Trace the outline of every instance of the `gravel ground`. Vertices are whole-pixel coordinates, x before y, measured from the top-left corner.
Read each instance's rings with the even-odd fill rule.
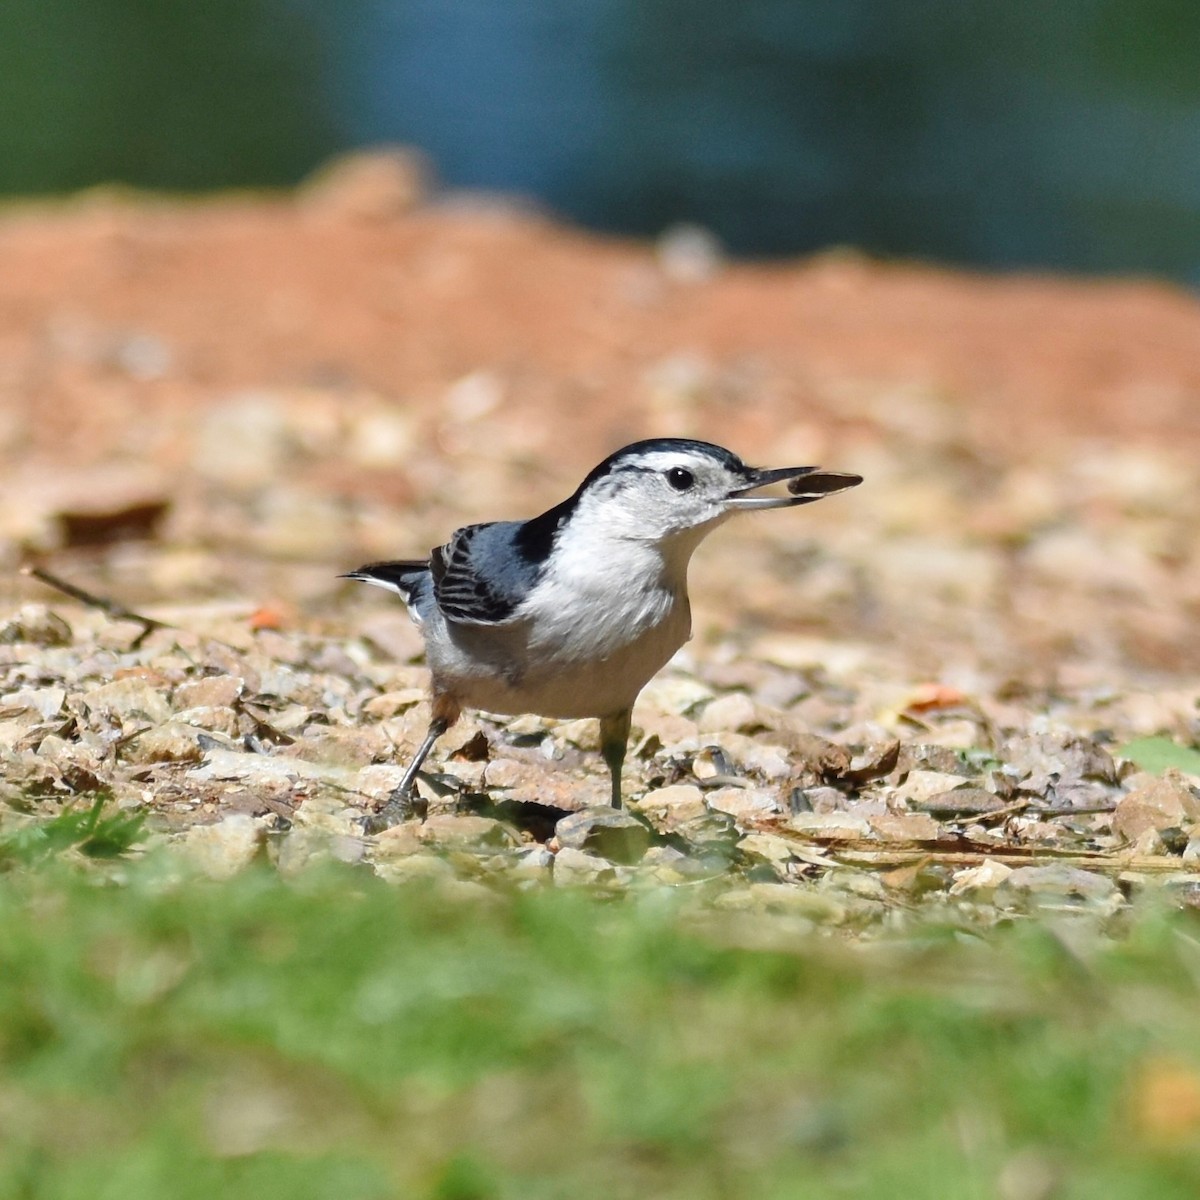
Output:
[[[984,923],[1047,907],[1114,923],[1142,892],[1195,904],[1200,835],[1199,499],[1193,462],[1200,433],[1200,304],[1156,283],[975,277],[842,254],[773,267],[727,264],[696,239],[668,237],[656,246],[597,240],[511,208],[418,192],[410,175],[351,162],[293,196],[189,202],[97,195],[0,216],[5,278],[0,283],[0,607],[0,750],[10,826],[39,819],[102,789],[217,876],[267,853],[286,872],[319,855],[365,862],[390,878],[431,875],[451,886],[584,882],[612,889],[668,883],[730,907],[783,909],[798,922],[861,931],[930,911]],[[750,516],[712,537],[692,564],[695,639],[644,693],[636,713],[626,816],[612,816],[593,723],[470,717],[438,744],[426,785],[429,819],[364,838],[360,818],[386,795],[426,722],[419,640],[398,603],[335,578],[369,558],[419,555],[466,521],[531,515],[564,496],[601,455],[636,436],[707,436],[764,465],[808,461],[863,474],[863,487],[806,510]],[[31,565],[157,622],[147,625],[72,599],[19,569]]]

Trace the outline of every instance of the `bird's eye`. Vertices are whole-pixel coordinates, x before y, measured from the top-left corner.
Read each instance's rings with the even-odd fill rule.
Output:
[[[695,477],[691,472],[683,468],[675,467],[666,472],[667,481],[676,491],[687,491],[695,485]]]

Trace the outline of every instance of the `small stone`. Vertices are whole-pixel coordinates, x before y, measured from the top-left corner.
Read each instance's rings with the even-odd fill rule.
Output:
[[[889,841],[935,841],[940,835],[940,826],[932,817],[924,813],[886,813],[873,816],[867,818],[871,831],[879,838]]]
[[[307,727],[302,736],[290,749],[295,755],[323,763],[330,763],[356,768],[361,768],[389,757],[394,748],[380,725],[342,726],[312,724]]]
[[[445,848],[488,850],[519,845],[520,837],[512,827],[496,819],[473,815],[437,814],[430,816],[419,829],[422,842]]]
[[[912,806],[921,812],[942,820],[959,816],[965,817],[983,815],[1004,808],[1007,802],[995,794],[978,787],[958,787],[913,801]]]
[[[44,605],[38,604],[26,604],[0,626],[0,644],[28,643],[43,646],[69,646],[73,639],[73,633],[66,621]]]
[[[143,679],[135,677],[126,677],[94,688],[84,693],[82,699],[89,711],[105,717],[122,719],[136,717],[158,724],[167,721],[172,713],[164,695]]]
[[[400,785],[406,769],[403,765],[381,764],[374,764],[360,770],[356,776],[354,786],[357,791],[377,802],[384,802]]]
[[[835,897],[807,886],[781,883],[756,883],[750,885],[750,895],[757,904],[768,909],[788,912],[805,917],[819,924],[841,924],[847,917],[847,906]]]
[[[793,768],[788,751],[784,747],[761,743],[745,735],[726,732],[722,739],[723,747],[739,771],[756,775],[770,781],[779,781],[793,776]]]
[[[428,696],[424,688],[409,688],[396,691],[388,692],[372,698],[363,704],[362,709],[363,713],[377,719],[387,719],[414,707],[422,702]]]
[[[207,877],[217,880],[228,880],[249,865],[259,851],[261,840],[261,831],[254,819],[245,814],[233,814],[213,824],[192,826],[185,836],[183,845],[188,857]]]
[[[939,771],[913,770],[896,790],[897,797],[913,807],[919,807],[925,801],[951,790],[963,782],[962,777],[948,774]]]
[[[791,743],[791,757],[794,764],[808,777],[807,782],[814,783],[840,779],[850,767],[851,754],[845,747],[811,734],[796,734]]]
[[[986,899],[990,898],[998,886],[1012,875],[1013,869],[1004,864],[991,859],[986,859],[977,866],[964,869],[955,873],[953,882],[949,890],[951,895],[961,895],[973,898]]]
[[[626,812],[607,806],[593,806],[563,818],[555,825],[555,836],[561,846],[592,852],[613,861],[626,864],[637,862],[644,854],[650,842],[651,833],[645,824]]]
[[[853,757],[843,774],[843,779],[848,783],[859,786],[888,775],[895,769],[899,758],[900,744],[897,739],[887,742],[873,745]]]
[[[695,785],[677,784],[652,791],[640,798],[630,802],[630,808],[646,815],[657,828],[669,832],[677,831],[683,824],[705,816],[709,813],[701,789]]]
[[[421,835],[421,821],[405,821],[384,829],[376,835],[372,856],[374,862],[414,854],[423,850],[426,844]]]
[[[304,827],[317,832],[328,838],[361,836],[361,810],[348,805],[339,797],[317,794],[306,797],[295,810],[293,820],[296,827]]]
[[[572,847],[564,847],[556,854],[553,866],[553,879],[557,885],[588,885],[612,883],[616,877],[616,869],[614,864],[603,858]]]
[[[1122,904],[1122,895],[1116,884],[1106,876],[1062,864],[1017,868],[997,886],[995,900],[998,907],[1025,909],[1044,907],[1065,907],[1081,909],[1098,909],[1110,913]]]
[[[294,877],[315,864],[328,862],[331,857],[330,849],[331,839],[327,833],[304,827],[294,827],[273,845],[273,862],[280,874],[289,878]]]
[[[37,728],[34,724],[27,719],[22,720],[8,720],[0,721],[0,747],[12,751]]]
[[[874,901],[886,899],[886,885],[875,873],[848,867],[835,867],[822,878],[819,884],[820,889],[835,891],[863,899]]]
[[[326,779],[334,783],[347,784],[353,779],[353,774],[342,768],[310,762],[290,756],[249,753],[214,747],[206,750],[204,761],[186,774],[188,778],[194,780],[227,780],[246,781],[256,785],[278,782],[290,783],[300,779]]]
[[[763,789],[732,787],[721,787],[709,791],[705,796],[708,808],[725,813],[742,823],[782,813],[783,809],[777,793]]]
[[[505,800],[534,803],[568,812],[578,810],[592,804],[601,804],[610,793],[608,780],[597,774],[582,778],[546,766],[509,759],[497,759],[482,765],[481,787],[487,791],[500,790]]]
[[[551,871],[556,857],[543,846],[534,846],[520,852],[510,869],[512,873],[522,877],[540,878]]]
[[[202,706],[178,711],[175,718],[178,722],[211,732],[222,734],[231,739],[239,737],[241,730],[241,724],[237,713],[233,708],[220,706]]]
[[[169,762],[199,762],[204,755],[200,743],[201,730],[180,721],[169,721],[152,728],[139,735],[129,743],[127,756],[130,761],[140,763]]]
[[[1169,773],[1161,778],[1153,779],[1122,797],[1118,802],[1112,817],[1113,831],[1129,842],[1135,842],[1147,829],[1162,830],[1177,826],[1194,824],[1200,817],[1200,800],[1178,776]]]
[[[659,713],[687,716],[695,709],[714,698],[712,690],[695,680],[675,677],[653,679],[643,690],[639,697],[638,707]]]
[[[242,677],[228,674],[206,676],[181,683],[175,690],[173,698],[176,709],[186,709],[208,707],[232,707],[246,691],[246,682]]]
[[[719,775],[729,775],[733,774],[732,767],[719,747],[709,746],[703,748],[692,758],[691,767],[691,773],[698,780],[704,781],[715,778]]]
[[[759,833],[753,833],[742,838],[738,843],[737,848],[748,857],[775,865],[783,864],[795,860],[794,845],[786,839],[775,835]]]
[[[392,857],[374,864],[375,873],[387,882],[401,884],[415,881],[445,885],[453,881],[455,877],[454,866],[442,857],[426,853]]]
[[[788,818],[787,826],[796,831],[819,840],[858,840],[869,835],[870,827],[866,818],[861,815],[840,811],[834,812],[821,812],[799,813]]]
[[[34,712],[44,721],[49,721],[62,712],[66,697],[66,690],[61,687],[48,687],[44,688],[24,688],[0,697],[0,707],[25,710]]]
[[[713,734],[728,731],[734,731],[748,733],[765,727],[758,715],[757,708],[752,699],[744,693],[731,693],[712,700],[699,718],[698,725],[701,734]]]
[[[555,728],[555,735],[576,748],[588,751],[596,751],[600,750],[599,731],[599,722],[590,718],[569,721],[564,721]]]
[[[845,810],[846,796],[836,788],[825,786],[819,786],[794,790],[790,804],[790,809],[793,813],[810,812],[826,814]]]

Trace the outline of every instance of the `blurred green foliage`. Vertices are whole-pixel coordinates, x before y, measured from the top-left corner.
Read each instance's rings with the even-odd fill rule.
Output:
[[[564,890],[487,897],[382,884],[364,871],[316,871],[287,883],[263,867],[221,884],[190,881],[154,857],[123,870],[123,885],[55,868],[0,877],[0,1076],[0,1199],[313,1197],[578,1198],[906,1197],[1051,1195],[1016,1189],[1024,1178],[1057,1180],[1056,1197],[1183,1200],[1200,1188],[1200,1118],[1160,1113],[1144,1096],[1159,1076],[1200,1089],[1200,979],[1194,921],[1143,914],[1124,943],[1109,946],[1034,922],[985,939],[934,926],[905,940],[854,949],[793,930],[787,920],[701,912],[662,891],[607,902]]]
[[[883,255],[916,255],[983,264],[1166,274],[1200,284],[1200,6],[1189,0],[752,0],[734,6],[714,0],[351,0],[330,6],[311,0],[9,0],[0,7],[0,193],[53,193],[109,181],[184,190],[294,183],[331,153],[367,141],[420,145],[449,185],[528,193],[585,225],[647,235],[684,220],[709,226],[735,254],[789,254],[843,243]]]
[[[60,192],[110,180],[171,190],[290,183],[334,149],[337,139],[325,92],[319,32],[288,0],[6,0],[0,7],[0,192]]]

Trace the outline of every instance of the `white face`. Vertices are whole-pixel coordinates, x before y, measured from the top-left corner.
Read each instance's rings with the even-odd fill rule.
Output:
[[[709,531],[737,511],[794,506],[808,503],[862,482],[858,476],[822,471],[810,466],[764,469],[747,467],[737,456],[717,445],[683,439],[658,439],[626,447],[598,465],[567,504],[573,505],[568,524],[578,535],[641,542],[679,542],[694,546]],[[763,495],[762,488],[787,483],[787,494]]]
[[[616,465],[611,473],[595,481],[589,490],[588,500],[594,499],[603,512],[610,513],[614,522],[641,531],[641,536],[650,539],[668,537],[672,534],[708,528],[728,517],[733,511],[729,504],[731,491],[748,483],[747,475],[707,455],[690,451],[651,451]]]
[[[785,506],[795,502],[789,497],[746,496],[742,493],[779,478],[789,478],[807,468],[788,469],[784,472],[763,472],[747,467],[731,454],[721,458],[697,450],[650,450],[619,460],[608,473],[592,481],[581,498],[581,509],[592,519],[604,521],[617,536],[642,540],[659,540],[690,531],[706,532],[740,509]]]

